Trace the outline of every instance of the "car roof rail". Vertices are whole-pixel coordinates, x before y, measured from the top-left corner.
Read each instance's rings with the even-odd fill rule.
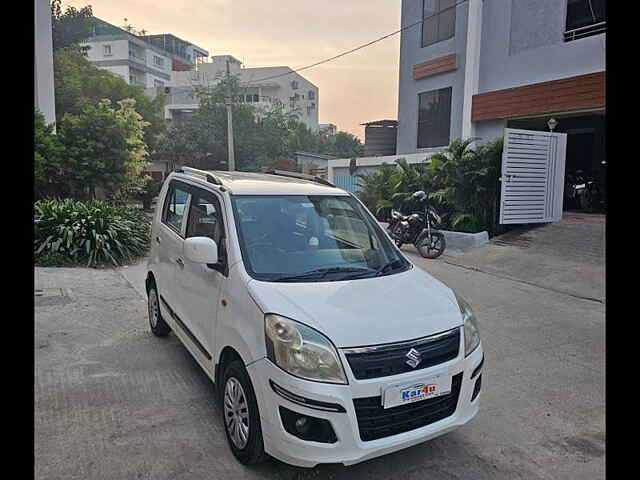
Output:
[[[294,172],[281,170],[271,169],[264,172],[267,174],[275,175],[294,178],[306,180],[311,181],[332,187],[336,186],[327,180],[317,176]]]
[[[213,184],[222,186],[222,183],[218,177],[214,175],[210,172],[202,170],[189,167],[182,167],[175,170],[176,173],[181,173],[204,177],[207,182]]]

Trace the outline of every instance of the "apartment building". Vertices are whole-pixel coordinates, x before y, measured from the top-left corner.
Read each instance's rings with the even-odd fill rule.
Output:
[[[145,35],[140,37],[145,41],[167,53],[172,57],[172,71],[185,71],[192,70],[196,64],[204,62],[208,58],[209,52],[189,42],[183,40],[171,34],[158,34],[154,35]]]
[[[109,71],[125,80],[128,84],[140,86],[144,88],[163,87],[171,81],[171,73],[174,68],[184,69],[193,68],[200,58],[209,54],[206,50],[179,39],[171,34],[166,34],[146,36],[136,35],[102,20],[96,18],[93,27],[93,35],[81,44],[81,50],[88,60],[98,67]],[[168,50],[159,47],[160,44],[167,46]]]
[[[402,0],[402,26],[409,25],[426,18],[423,23],[403,31],[401,36],[397,150],[398,154],[430,152],[440,149],[456,138],[480,137],[482,142],[503,136],[504,127],[567,133],[566,171],[591,170],[597,176],[607,166],[604,157],[606,0],[417,0]]]
[[[563,206],[563,183],[579,176],[606,188],[605,127],[606,110],[605,89],[606,0],[402,0],[399,78],[399,92],[396,155],[357,158],[358,173],[404,158],[410,163],[421,163],[456,139],[478,137],[480,143],[507,136],[519,137],[512,147],[505,149],[507,160],[519,165],[503,167],[500,213],[527,212],[531,218],[500,219],[506,223],[521,223],[558,220]],[[348,170],[350,159],[335,159],[328,162],[328,178],[348,190],[354,182]],[[510,205],[518,196],[522,205]],[[525,130],[529,133],[516,133],[512,129]]]
[[[226,73],[226,66],[228,60],[230,74],[238,77],[242,91],[241,101],[251,103],[260,108],[268,108],[275,102],[281,102],[287,111],[295,113],[300,121],[314,131],[318,131],[319,89],[309,81],[286,66],[243,68],[241,61],[230,55],[212,55],[210,63],[198,63],[193,71],[171,71],[171,81],[163,91],[166,95],[165,116],[166,120],[173,120],[189,114],[199,107],[195,92],[195,86],[215,85]],[[152,89],[146,92],[153,97],[161,90]]]
[[[319,125],[319,134],[323,136],[335,135],[337,132],[337,127],[335,124],[329,123],[322,123],[320,124]]]

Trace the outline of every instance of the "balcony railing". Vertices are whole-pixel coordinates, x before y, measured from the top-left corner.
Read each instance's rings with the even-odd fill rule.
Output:
[[[146,59],[141,55],[134,52],[130,50],[129,53],[129,58],[134,60],[140,63],[145,64],[146,64]]]
[[[597,23],[575,29],[569,30],[564,33],[564,38],[565,42],[571,41],[606,32],[606,21]]]

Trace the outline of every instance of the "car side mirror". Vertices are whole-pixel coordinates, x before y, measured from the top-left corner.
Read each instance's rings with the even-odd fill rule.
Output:
[[[184,245],[184,254],[187,259],[192,262],[202,264],[214,264],[218,263],[218,248],[215,241],[208,237],[190,237],[185,240]]]

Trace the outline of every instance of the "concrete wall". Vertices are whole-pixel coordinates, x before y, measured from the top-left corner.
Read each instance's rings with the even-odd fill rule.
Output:
[[[418,117],[418,94],[424,92],[452,86],[450,139],[460,138],[462,116],[466,43],[467,21],[467,1],[456,7],[455,37],[421,48],[422,30],[420,24],[401,32],[398,119],[397,153],[431,152],[440,148],[417,149]],[[453,53],[457,54],[457,69],[414,81],[412,74],[413,65],[438,58]],[[406,26],[419,21],[422,16],[422,0],[402,0],[401,26]],[[500,3],[504,0],[496,0]]]
[[[126,64],[122,66],[114,66],[100,67],[103,69],[109,71],[115,75],[119,76],[121,78],[128,83],[129,83],[129,68]]]
[[[129,60],[129,42],[125,39],[121,39],[119,40],[106,40],[102,41],[98,40],[80,44],[83,45],[90,46],[87,52],[87,59],[90,61],[117,60]],[[104,55],[104,45],[111,45],[111,55]]]
[[[45,121],[49,124],[55,122],[54,75],[53,70],[52,41],[51,12],[48,0],[34,0],[34,30],[35,34],[34,51],[34,106],[44,115]]]
[[[483,20],[480,62],[479,93],[563,78],[605,70],[605,48],[606,34],[596,35],[564,43],[563,36],[566,19],[566,0],[497,0],[483,2]]]

